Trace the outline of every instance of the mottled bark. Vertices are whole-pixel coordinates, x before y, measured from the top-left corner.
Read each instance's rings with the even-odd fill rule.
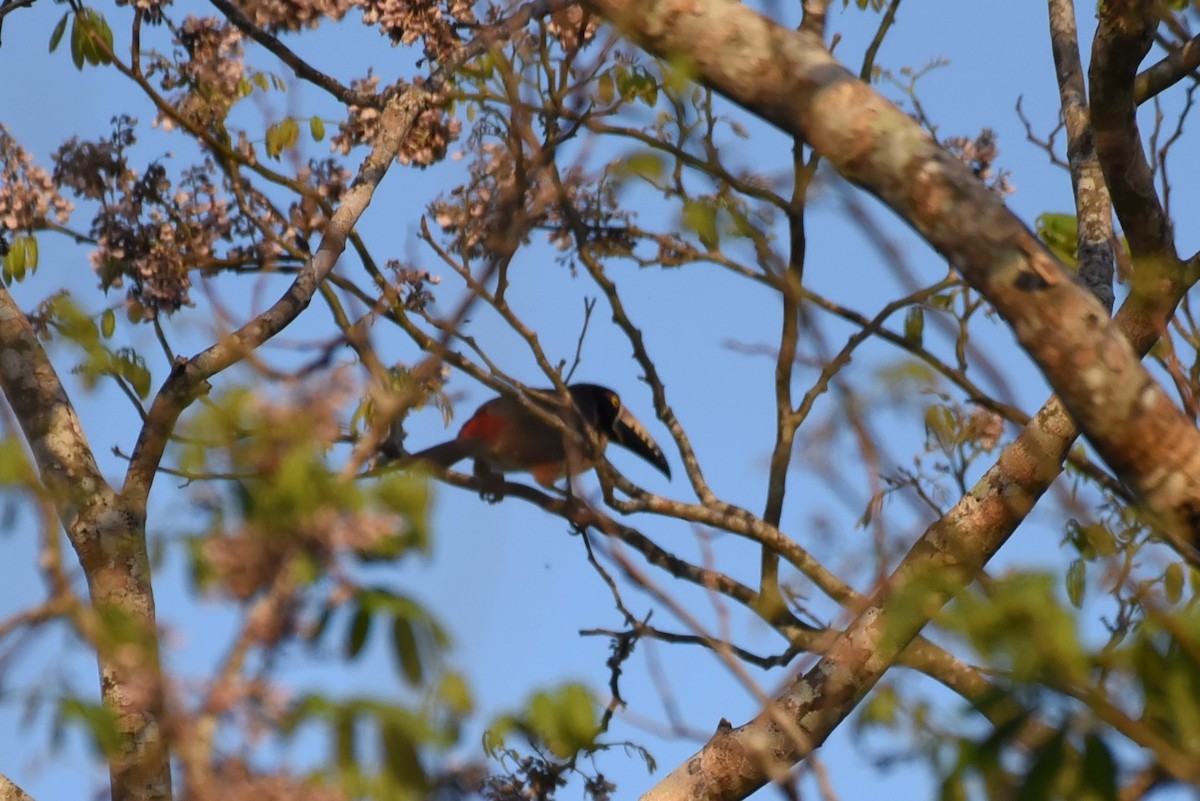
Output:
[[[111,796],[118,801],[146,801],[171,797],[171,781],[163,721],[163,697],[151,579],[143,518],[123,504],[99,470],[76,413],[33,328],[6,289],[0,285],[0,385],[21,426],[46,488],[83,568],[95,613],[85,624],[84,633],[96,646],[102,702],[113,715],[120,738],[118,752],[110,760]],[[113,630],[119,628],[129,638],[118,643]]]
[[[32,797],[25,792],[5,776],[0,775],[0,801],[34,801]]]
[[[1114,267],[1112,209],[1108,192],[1096,153],[1078,44],[1077,30],[1073,0],[1049,0],[1048,4],[1052,50],[1056,69],[1062,116],[1067,133],[1067,155],[1076,207],[1078,276],[1108,310],[1112,310]]]
[[[1134,92],[1135,100],[1139,105],[1152,98],[1200,68],[1200,35],[1191,39],[1156,63],[1139,74],[1134,83]]]

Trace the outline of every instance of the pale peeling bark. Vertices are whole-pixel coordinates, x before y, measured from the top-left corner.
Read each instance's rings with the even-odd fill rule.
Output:
[[[136,801],[170,798],[171,780],[163,729],[163,700],[153,597],[143,517],[128,510],[100,473],[77,416],[56,373],[29,322],[6,289],[0,285],[0,385],[21,426],[46,488],[84,569],[95,614],[85,635],[92,639],[97,651],[102,701],[113,715],[120,735],[119,752],[109,760],[112,798]],[[117,621],[138,633],[132,642],[117,643],[103,627],[103,620]]]
[[[35,801],[32,797],[5,776],[0,773],[0,801]]]
[[[1067,156],[1076,205],[1078,275],[1091,292],[1111,311],[1114,299],[1113,288],[1114,268],[1112,206],[1095,148],[1078,45],[1077,30],[1073,0],[1049,0],[1048,6],[1052,49],[1059,86],[1061,111],[1067,133]]]
[[[618,24],[630,37],[655,55],[685,59],[703,83],[790,133],[801,136],[846,178],[872,192],[902,216],[998,309],[1109,466],[1141,495],[1162,528],[1179,537],[1192,539],[1200,525],[1200,434],[1150,375],[1099,302],[1067,273],[1024,224],[962,164],[942,150],[906,115],[837,63],[814,36],[780,27],[735,0],[590,0],[589,6]],[[1175,268],[1173,262],[1148,266],[1147,272]],[[1146,280],[1156,284],[1163,277],[1147,274]]]

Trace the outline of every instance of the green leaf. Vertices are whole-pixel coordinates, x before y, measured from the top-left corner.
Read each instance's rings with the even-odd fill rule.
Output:
[[[942,404],[933,404],[926,409],[924,417],[925,429],[927,438],[932,438],[941,449],[948,450],[956,444],[959,435],[957,419],[953,411]]]
[[[967,801],[967,797],[965,784],[961,775],[956,772],[946,777],[943,781],[939,790],[939,801]]]
[[[866,725],[875,724],[887,727],[896,726],[898,713],[900,708],[898,696],[894,687],[890,685],[877,687],[869,696],[862,705],[859,720],[861,724]]]
[[[383,767],[386,774],[392,778],[400,787],[412,789],[422,789],[427,787],[428,780],[421,764],[416,746],[404,727],[391,720],[381,721],[380,735],[384,761]]]
[[[682,220],[685,227],[694,232],[705,247],[711,250],[719,247],[719,235],[717,227],[717,209],[713,204],[703,201],[689,200],[684,203],[682,215]]]
[[[30,464],[24,447],[20,441],[14,438],[2,438],[0,442],[0,487],[7,485],[17,485],[34,486],[35,474]]]
[[[63,16],[57,24],[52,33],[49,43],[49,52],[53,53],[58,47],[65,32],[69,16],[69,12],[64,12]]]
[[[101,752],[108,757],[119,753],[122,745],[122,738],[115,715],[103,705],[86,703],[75,699],[65,699],[61,701],[59,712],[63,719],[77,721],[83,724],[92,736],[94,743]]]
[[[457,715],[465,715],[470,713],[474,707],[469,688],[465,679],[462,675],[456,672],[450,671],[442,676],[437,692],[438,696],[450,711]]]
[[[299,127],[294,119],[288,118],[268,128],[266,135],[266,150],[268,157],[278,160],[284,150],[294,147],[299,139]]]
[[[93,66],[111,63],[109,54],[113,46],[113,36],[111,30],[103,16],[93,9],[84,8],[75,15],[72,31],[72,58],[77,69],[82,70],[85,63]]]
[[[1092,733],[1087,736],[1085,741],[1082,782],[1091,792],[1089,797],[1103,801],[1118,801],[1117,766],[1107,745],[1099,735]]]
[[[345,772],[353,772],[357,767],[357,750],[356,746],[357,736],[356,728],[357,722],[357,710],[352,706],[342,706],[336,710],[333,723],[338,767]]]
[[[73,21],[71,33],[71,54],[73,62],[77,70],[82,70],[85,60],[84,49],[85,35],[85,26],[80,23],[81,15],[76,15]]]
[[[323,140],[325,136],[325,128],[323,120],[317,116],[312,116],[309,122],[310,134],[314,141],[319,142]]]
[[[25,248],[21,246],[18,238],[12,243],[3,259],[2,267],[5,284],[23,280],[26,273],[26,253]]]
[[[361,652],[367,640],[372,620],[371,613],[361,604],[357,609],[352,619],[345,646],[345,654],[348,659],[355,659]]]
[[[416,686],[421,684],[423,677],[421,660],[412,624],[406,617],[398,616],[393,620],[392,633],[392,640],[395,653],[405,678],[411,685]]]
[[[142,356],[131,349],[123,348],[117,352],[112,372],[128,381],[139,397],[144,400],[149,396],[151,388],[151,374]]]
[[[39,261],[39,250],[37,238],[32,235],[27,235],[19,238],[17,242],[25,250],[25,260],[28,271],[32,273],[36,271]]]
[[[665,167],[661,155],[655,152],[646,150],[633,153],[623,158],[619,163],[617,169],[618,174],[625,176],[634,176],[653,181],[659,178],[664,172]]]
[[[913,306],[908,309],[905,317],[904,326],[904,338],[906,343],[913,347],[921,347],[923,342],[924,315],[923,310],[920,306]]]
[[[1037,235],[1062,263],[1070,269],[1076,269],[1077,229],[1077,220],[1074,214],[1047,212],[1037,217],[1036,222]]]
[[[562,758],[568,758],[582,749],[590,747],[597,733],[594,703],[587,689],[577,684],[568,684],[552,694],[543,692],[535,695],[531,702],[528,715],[530,726],[554,754]]]
[[[1065,733],[1060,729],[1053,737],[1036,750],[1033,756],[1033,762],[1017,796],[1024,801],[1050,801],[1063,764],[1065,752]]]
[[[616,95],[615,83],[611,71],[607,71],[598,77],[597,88],[597,96],[601,104],[608,105],[612,103]]]
[[[114,40],[112,31],[106,20],[100,13],[89,9],[89,16],[93,34],[99,37],[104,44],[105,48],[95,48],[96,55],[94,64],[111,64],[110,54],[113,50]]]
[[[1184,581],[1184,575],[1183,566],[1177,562],[1169,564],[1164,573],[1163,580],[1164,592],[1169,603],[1173,604],[1177,604],[1181,601]]]
[[[102,315],[100,329],[102,337],[106,338],[111,338],[115,332],[116,318],[115,312],[111,309],[107,309]]]
[[[1074,559],[1069,567],[1066,576],[1066,591],[1071,604],[1077,608],[1081,608],[1086,584],[1086,564],[1083,559]]]

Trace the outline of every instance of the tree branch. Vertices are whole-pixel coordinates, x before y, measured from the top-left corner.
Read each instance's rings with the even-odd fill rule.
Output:
[[[181,413],[196,397],[206,391],[209,378],[236,363],[289,325],[308,305],[344,250],[347,238],[370,202],[374,192],[420,115],[428,106],[430,95],[416,87],[393,99],[385,111],[380,132],[355,181],[326,225],[320,246],[296,276],[288,290],[269,308],[231,334],[190,359],[178,358],[171,374],[155,398],[129,463],[123,494],[134,507],[144,511],[146,500],[168,439]]]
[[[118,753],[109,760],[112,797],[123,799],[168,799],[171,793],[168,751],[162,732],[163,700],[154,604],[144,526],[144,507],[138,512],[124,504],[101,474],[76,413],[33,328],[5,287],[0,286],[0,385],[21,426],[46,489],[85,572],[97,623],[94,631],[86,632],[96,646],[102,700],[114,716],[120,736]],[[103,625],[117,620],[137,632],[124,646]]]
[[[1070,0],[1049,0],[1049,16],[1052,49],[1059,87],[1061,110],[1067,133],[1067,157],[1076,204],[1078,274],[1084,283],[1111,313],[1114,300],[1113,288],[1114,256],[1112,248],[1113,234],[1111,202],[1095,149],[1079,52],[1074,5]]]
[[[700,81],[788,132],[800,135],[847,179],[872,192],[903,217],[997,308],[1109,466],[1138,492],[1163,530],[1176,537],[1191,539],[1200,528],[1200,434],[1143,366],[1100,304],[1068,274],[1022,222],[959,161],[944,151],[907,116],[836,62],[813,36],[780,27],[735,0],[664,0],[651,6],[634,0],[590,0],[589,6],[610,18],[651,53],[666,58],[687,54]],[[1145,279],[1157,284],[1176,262],[1147,267]]]
[[[1138,74],[1134,82],[1133,91],[1135,102],[1140,105],[1156,96],[1188,75],[1200,68],[1200,35],[1189,40],[1155,64]]]
[[[1137,123],[1134,84],[1139,64],[1151,48],[1159,10],[1137,0],[1117,0],[1100,4],[1099,24],[1093,43],[1089,71],[1092,119],[1097,152],[1123,232],[1135,258],[1165,259],[1174,267],[1177,259],[1168,221],[1154,187],[1153,175],[1144,151]]]
[[[34,801],[34,799],[18,786],[1,773],[0,775],[0,801]]]

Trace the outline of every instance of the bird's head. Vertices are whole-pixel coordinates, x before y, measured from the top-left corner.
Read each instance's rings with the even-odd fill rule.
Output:
[[[669,478],[671,474],[669,465],[662,450],[637,418],[625,408],[616,392],[600,385],[581,383],[569,385],[568,389],[584,421],[610,440],[633,452],[648,462]]]

